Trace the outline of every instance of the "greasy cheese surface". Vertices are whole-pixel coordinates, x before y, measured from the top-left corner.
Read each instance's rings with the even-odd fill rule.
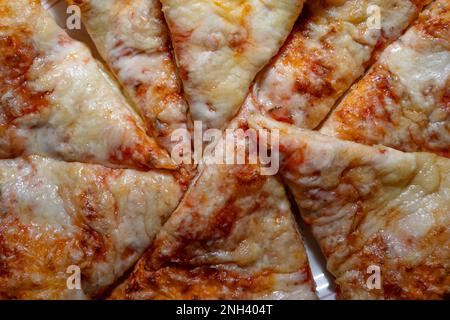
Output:
[[[224,128],[229,120],[237,113],[247,95],[250,85],[257,73],[276,53],[288,35],[302,8],[304,0],[197,0],[162,0],[163,8],[169,27],[182,78],[192,117],[195,120],[203,121],[205,127]]]
[[[317,0],[307,2],[303,12],[286,43],[272,63],[259,75],[251,93],[254,97],[255,102],[264,113],[276,120],[292,124],[298,127],[314,129],[322,122],[337,100],[365,71],[377,54],[388,43],[396,39],[417,15],[426,1],[400,0],[345,0],[339,1]],[[376,16],[375,5],[381,10],[380,28],[372,27]]]
[[[328,260],[328,268],[336,277],[338,297],[348,299],[427,299],[449,297],[450,287],[450,160],[428,153],[405,153],[382,147],[371,147],[344,141],[256,117],[251,126],[281,129],[280,147],[282,158],[282,175],[293,192],[303,217],[312,227],[313,232]],[[381,267],[381,290],[369,290],[367,284],[369,266]]]
[[[27,158],[0,161],[0,299],[75,299],[95,296],[120,277],[137,259],[147,247],[163,223],[176,207],[182,194],[182,188],[171,175],[157,172],[144,173],[132,170],[110,169],[101,166],[61,162],[35,156]],[[82,290],[69,290],[65,284],[71,273],[65,273],[70,265],[80,266],[82,277]]]
[[[145,135],[141,121],[91,55],[90,51],[82,44],[71,39],[50,17],[41,7],[38,1],[24,0],[12,1],[0,0],[0,158],[7,158],[22,155],[38,154],[69,161],[77,161],[103,164],[109,166],[129,166],[137,168],[162,167],[173,167],[170,158],[152,139]]]
[[[325,134],[370,145],[380,144],[404,151],[428,151],[450,157],[450,1],[440,0],[433,3],[421,16],[410,30],[382,54],[380,62],[355,86],[333,113],[321,130]]]
[[[172,150],[171,134],[175,129],[187,127],[187,106],[181,91],[181,84],[176,74],[175,66],[170,50],[170,41],[159,1],[155,0],[136,0],[132,1],[102,0],[71,0],[70,3],[80,5],[84,22],[99,51],[120,82],[145,121],[147,132],[150,136],[157,138],[159,143],[168,150]]]
[[[259,167],[248,165],[206,165],[188,191],[185,198],[158,235],[150,249],[139,262],[128,280],[112,293],[112,298],[120,299],[315,299],[306,255],[282,184],[277,178],[259,175]]]

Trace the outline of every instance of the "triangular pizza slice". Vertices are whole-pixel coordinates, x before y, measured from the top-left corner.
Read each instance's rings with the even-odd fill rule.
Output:
[[[303,128],[314,129],[323,121],[338,99],[344,94],[354,81],[361,77],[385,46],[399,37],[408,26],[417,16],[427,0],[351,0],[337,1],[317,0],[308,1],[292,33],[276,58],[259,75],[251,91],[249,99],[253,99],[253,103],[265,114],[276,120],[281,121]]]
[[[258,166],[246,166],[212,165],[206,167],[194,183],[179,207],[164,226],[149,250],[139,262],[130,277],[113,292],[111,298],[120,299],[315,299],[312,281],[306,254],[282,184],[277,178],[260,175]]]
[[[128,104],[108,76],[94,59],[86,46],[72,39],[60,28],[40,5],[40,1],[24,0],[10,1],[0,0],[0,158],[7,158],[22,155],[38,154],[68,161],[77,161],[103,164],[109,166],[130,166],[136,168],[147,168],[151,167],[172,168],[173,164],[167,153],[159,147],[155,140],[146,136],[142,121]]]
[[[240,108],[256,75],[277,52],[290,32],[302,8],[304,0],[274,0],[264,1],[246,0],[242,1],[230,0],[162,0],[163,10],[168,24],[184,87],[193,120],[202,121],[205,127],[223,129]]]
[[[162,225],[178,204],[185,188],[170,174],[158,172],[145,173],[133,170],[111,169],[96,165],[63,162],[35,156],[10,160],[0,160],[0,299],[79,299],[97,296],[129,269],[148,246]]]
[[[372,147],[341,140],[279,123],[257,115],[251,122],[252,127],[280,130],[280,144],[282,176],[292,191],[304,219],[309,224],[328,261],[328,268],[336,277],[338,297],[345,299],[443,299],[450,295],[450,160],[430,153],[405,153],[384,147]]]
[[[213,152],[206,154],[198,176],[193,182],[179,206],[159,233],[151,247],[141,259],[128,279],[112,292],[111,298],[116,299],[297,299],[316,299],[313,284],[305,249],[283,185],[279,178],[268,174],[262,168],[257,159],[252,160],[252,150],[246,146],[256,142],[252,136],[245,138],[238,133],[245,129],[245,121],[236,118],[227,131],[227,135],[218,142]],[[237,153],[243,145],[247,158],[244,164],[219,164],[221,157],[229,156],[232,151]]]
[[[108,64],[145,121],[147,133],[151,136],[157,138],[160,145],[171,151],[175,142],[171,142],[171,135],[174,130],[188,127],[187,112],[187,105],[181,91],[181,83],[177,75],[174,61],[171,52],[170,41],[159,1],[153,0],[118,1],[113,0],[68,0],[69,3],[79,5],[82,11],[82,17],[88,31],[101,55]]]
[[[380,60],[361,81],[357,83],[334,111],[321,130],[324,134],[331,135],[344,139],[371,145],[380,144],[404,151],[427,151],[450,157],[450,2],[446,0],[438,0],[422,13],[419,19],[400,39],[385,50]]]

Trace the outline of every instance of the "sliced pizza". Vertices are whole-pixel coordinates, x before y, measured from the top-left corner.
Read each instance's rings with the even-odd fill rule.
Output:
[[[328,261],[328,268],[336,277],[338,297],[342,299],[438,299],[449,298],[450,287],[450,160],[431,153],[405,153],[384,147],[372,147],[341,140],[276,122],[256,115],[250,122],[252,127],[280,130],[280,150],[282,161],[282,176],[292,191],[304,219],[309,224]]]
[[[158,172],[145,173],[132,170],[112,169],[96,165],[64,162],[34,156],[9,160],[0,160],[0,299],[82,299],[96,296],[113,283],[132,265],[148,246],[164,222],[179,203],[184,187],[170,174]],[[81,287],[77,288],[76,276],[80,276]]]
[[[112,298],[117,299],[285,299],[314,299],[315,295],[312,286],[312,281],[306,255],[299,232],[297,231],[283,185],[274,177],[260,176],[258,166],[245,166],[213,165],[206,168],[194,183],[179,207],[164,226],[149,250],[137,265],[129,279],[113,292]]]
[[[23,155],[35,154],[57,158],[62,160],[95,163],[118,167],[148,168],[152,167],[172,168],[173,164],[167,153],[159,147],[155,140],[145,134],[142,121],[127,103],[118,89],[94,59],[86,46],[70,38],[53,20],[41,6],[39,1],[27,0],[8,1],[0,0],[0,158],[8,158]]]
[[[381,50],[389,43],[398,38],[415,18],[428,0],[347,0],[339,1],[317,0],[307,2],[292,34],[278,55],[257,78],[249,98],[267,115],[276,120],[292,124],[298,127],[311,129],[315,128],[323,121],[338,99],[344,94],[354,81],[363,75],[367,67],[371,65]]]
[[[217,155],[228,156],[231,150],[237,151],[240,147],[256,142],[252,138],[246,139],[239,135],[241,122],[237,118],[232,124],[232,130],[228,131],[227,137],[233,136],[233,140],[223,137],[216,145],[215,152],[206,154],[198,176],[193,182],[179,206],[159,233],[151,247],[138,263],[130,277],[112,293],[111,298],[116,299],[296,299],[316,299],[306,253],[282,183],[274,176],[264,175],[261,164],[256,160],[246,160],[244,164],[220,164]],[[246,148],[246,156],[251,158],[251,152]]]
[[[150,136],[157,138],[160,145],[171,151],[175,142],[171,141],[172,131],[182,128],[186,129],[188,125],[187,114],[187,105],[182,94],[181,83],[177,76],[174,62],[171,54],[170,41],[159,1],[155,0],[136,0],[132,1],[102,0],[68,0],[69,3],[79,5],[82,11],[83,20],[98,50],[113,72],[145,121],[147,132]]]
[[[168,24],[184,87],[193,120],[202,121],[205,127],[223,129],[240,108],[256,75],[276,53],[282,45],[292,28],[302,8],[304,0],[269,0],[263,1],[243,0],[162,0],[163,9]]]
[[[450,157],[450,2],[446,0],[437,0],[426,10],[421,15],[417,22],[396,42],[387,48],[378,62],[361,81],[354,86],[325,123],[321,131],[325,134],[370,145],[380,144],[404,151],[427,151]]]

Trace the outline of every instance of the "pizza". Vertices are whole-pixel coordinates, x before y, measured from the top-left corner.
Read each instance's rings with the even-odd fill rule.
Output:
[[[380,144],[404,151],[425,151],[439,154],[450,158],[450,29],[450,3],[446,1],[437,1],[425,10],[411,28],[396,42],[385,50],[380,59],[364,78],[357,83],[334,111],[321,130],[325,134],[370,145]]]
[[[0,160],[0,299],[83,299],[98,296],[128,270],[148,246],[160,227],[176,207],[185,187],[172,174],[159,172],[144,173],[128,169],[112,169],[97,165],[63,162],[38,156]],[[79,268],[82,275],[81,289],[75,291],[67,285],[71,265]]]
[[[223,129],[238,112],[256,75],[277,52],[291,30],[302,8],[304,0],[275,0],[257,1],[223,0],[219,1],[203,0],[162,0],[163,9],[171,34],[172,40],[192,118],[195,121],[201,121],[204,127]]]
[[[261,162],[259,157],[244,164],[233,164],[226,161],[231,154],[238,158],[253,158],[251,146],[255,146],[257,135],[245,135],[250,108],[244,108],[227,127],[227,131],[210,151],[206,150],[197,176],[191,184],[182,201],[161,230],[152,245],[137,264],[130,276],[111,294],[110,299],[164,299],[187,300],[236,299],[240,300],[257,299],[316,299],[309,263],[302,239],[286,193],[280,178],[267,174],[263,167],[270,164]]]
[[[257,115],[250,122],[253,126],[267,129],[276,128],[280,130],[280,148],[283,178],[293,193],[304,220],[311,225],[312,231],[327,259],[327,266],[336,278],[338,297],[342,299],[445,299],[450,293],[450,177],[450,160],[431,153],[405,153],[384,147],[372,147],[345,141],[290,126]],[[379,269],[381,277],[379,287],[370,287],[368,283],[371,268]]]
[[[98,50],[116,76],[144,120],[147,133],[151,136],[156,138],[160,145],[171,151],[177,141],[171,141],[171,135],[175,130],[188,127],[187,110],[187,105],[182,94],[181,84],[176,73],[176,69],[171,53],[170,40],[161,10],[161,4],[156,0],[121,1],[109,0],[72,0],[68,3],[79,5],[82,10],[83,20]]]
[[[153,168],[173,168],[174,165],[166,152],[160,148],[154,139],[146,135],[142,121],[133,110],[107,73],[103,70],[85,45],[70,38],[53,20],[37,1],[10,1],[2,0],[0,4],[0,95],[1,99],[0,120],[0,158],[8,158],[36,154],[68,161],[76,161],[93,163],[116,167]]]
[[[357,79],[361,77],[385,46],[399,37],[428,1],[402,0],[363,0],[335,1],[318,0],[307,2],[301,17],[296,24],[292,33],[272,63],[259,74],[250,94],[254,102],[268,117],[303,128],[314,129],[323,121],[336,102]]]
[[[299,232],[296,226],[284,188],[279,179],[261,175],[258,166],[244,165],[240,166],[218,165],[208,165],[201,172],[187,193],[180,205],[160,232],[151,247],[137,265],[130,277],[113,292],[111,299],[174,299],[178,300],[195,299],[314,299],[315,295],[307,258]]]
[[[126,0],[66,0],[68,4],[78,6],[86,31],[65,31],[60,15],[58,25],[38,0],[0,0],[0,299],[254,300],[271,299],[324,299],[323,282],[326,268],[330,274],[330,286],[338,299],[447,299],[450,295],[450,214],[449,103],[450,65],[449,0],[262,0]]]

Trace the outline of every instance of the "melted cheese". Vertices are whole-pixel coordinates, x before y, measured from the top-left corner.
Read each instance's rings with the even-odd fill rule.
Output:
[[[153,0],[123,1],[82,0],[84,1],[69,1],[81,6],[84,22],[99,51],[114,73],[146,122],[146,127],[148,134],[157,138],[159,143],[169,150],[172,150],[171,134],[174,130],[187,127],[187,105],[181,93],[181,85],[177,77],[170,50],[170,42],[167,29],[164,22],[159,1]]]
[[[171,175],[159,173],[145,173],[129,170],[109,169],[99,166],[74,163],[66,163],[35,156],[34,157],[0,161],[0,298],[39,299],[68,299],[95,296],[116,280],[133,264],[146,248],[170,213],[174,210],[182,194],[182,188]],[[80,267],[82,275],[82,290],[71,290],[67,288],[66,281],[71,274],[66,274],[67,268],[72,265]]]
[[[278,50],[288,35],[302,8],[303,0],[235,1],[237,0],[223,1],[195,0],[184,1],[176,0],[162,0],[163,8],[170,30],[185,90],[190,107],[190,112],[194,120],[203,121],[205,127],[222,129],[241,107],[253,79],[260,70]]]
[[[435,1],[421,16],[417,23],[403,36],[383,53],[379,62],[352,90],[333,113],[322,129],[323,133],[336,136],[343,139],[356,141],[366,144],[380,144],[406,151],[430,151],[450,158],[450,110],[449,106],[450,88],[450,33],[444,28],[450,24],[450,6],[448,1]]]
[[[142,122],[127,103],[106,73],[102,71],[88,49],[82,44],[69,38],[66,34],[35,1],[20,0],[12,2],[1,0],[0,44],[2,48],[0,55],[1,70],[0,77],[1,84],[0,99],[0,158],[34,154],[45,155],[69,161],[93,162],[111,166],[129,166],[141,168],[156,167],[166,168],[173,167],[171,160],[165,152],[159,148],[154,140],[146,136],[142,127]],[[19,62],[15,62],[14,57],[19,57]]]
[[[307,3],[306,14],[300,18],[291,36],[272,63],[259,75],[252,91],[256,105],[266,114],[274,119],[292,124],[298,127],[312,129],[317,127],[326,116],[336,102],[355,80],[364,74],[366,68],[386,44],[396,39],[416,16],[426,1],[383,0],[371,1],[348,0],[350,1],[312,1]],[[381,13],[380,30],[371,26],[375,16],[369,8],[378,7]]]
[[[312,227],[313,232],[328,260],[328,268],[337,278],[339,298],[350,299],[421,299],[444,298],[450,293],[450,160],[427,153],[405,153],[382,147],[370,147],[340,140],[278,123],[256,115],[250,122],[252,127],[272,129],[277,128],[281,130],[280,147],[282,159],[283,177],[293,192],[303,217]],[[379,266],[382,275],[381,290],[370,290],[367,286],[369,266]]]
[[[283,186],[275,177],[261,176],[259,165],[204,165],[179,206],[160,232],[151,248],[140,261],[128,280],[113,292],[111,298],[120,299],[315,299],[314,295],[308,262],[301,238],[297,230]]]

